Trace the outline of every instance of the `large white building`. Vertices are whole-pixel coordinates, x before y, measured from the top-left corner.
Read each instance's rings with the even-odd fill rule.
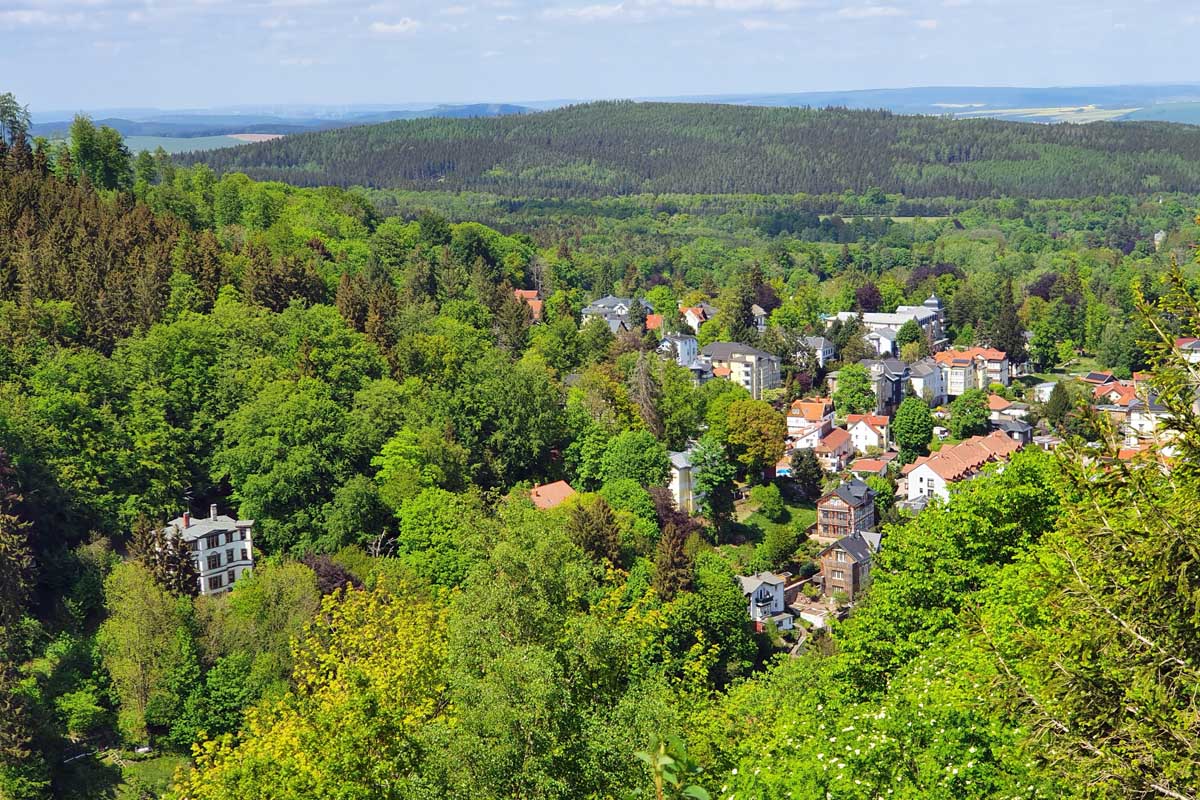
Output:
[[[217,505],[210,505],[210,516],[206,519],[193,519],[189,511],[170,522],[164,532],[168,536],[179,536],[187,545],[193,556],[199,576],[199,592],[204,595],[217,595],[228,591],[239,578],[251,571],[253,567],[252,538],[253,520],[239,520],[217,513]]]
[[[726,378],[746,388],[754,399],[761,399],[762,391],[781,387],[780,359],[771,354],[750,346],[738,343],[722,342],[715,342],[703,348],[701,354],[711,362],[714,376]]]
[[[893,313],[873,312],[861,312],[862,322],[868,334],[875,333],[879,341],[873,341],[872,345],[880,355],[885,355],[880,348],[884,339],[894,342],[895,336],[908,320],[915,320],[929,339],[931,346],[936,351],[948,344],[944,332],[944,308],[940,299],[935,295],[931,295],[921,306],[899,306]],[[859,316],[859,312],[847,311],[836,314],[836,319],[846,322]]]
[[[679,510],[689,514],[695,512],[695,504],[693,478],[693,466],[691,462],[691,450],[680,452],[671,452],[669,456],[670,464],[668,488]]]

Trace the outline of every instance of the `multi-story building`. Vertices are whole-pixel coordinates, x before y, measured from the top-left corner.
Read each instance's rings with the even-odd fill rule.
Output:
[[[870,584],[871,576],[871,562],[881,543],[881,536],[870,532],[856,532],[843,537],[827,547],[819,554],[823,591],[827,598],[842,592],[851,603],[859,598]]]
[[[744,596],[748,603],[748,613],[758,632],[763,631],[768,621],[773,622],[779,630],[791,630],[794,626],[794,617],[787,609],[785,595],[785,581],[783,577],[770,572],[763,572],[750,576],[739,576],[738,579]]]
[[[691,460],[691,450],[680,452],[670,452],[669,457],[670,464],[668,489],[671,493],[677,508],[681,511],[690,514],[695,510],[693,475],[693,466]]]
[[[755,399],[761,399],[763,391],[781,386],[780,359],[771,354],[750,346],[737,343],[723,342],[715,342],[703,348],[701,354],[711,362],[714,376],[726,378],[746,388]]]
[[[789,441],[794,448],[803,449],[815,449],[821,441],[833,428],[834,410],[831,398],[816,398],[805,400],[797,400],[792,403],[787,414],[787,428]]]
[[[943,370],[946,393],[949,397],[956,397],[971,389],[986,389],[991,383],[997,383],[1007,387],[1011,384],[1011,371],[1008,357],[1004,352],[989,348],[976,348],[962,350],[948,350],[937,353],[934,357]]]
[[[876,519],[874,502],[875,493],[867,484],[855,478],[841,484],[833,491],[820,498],[817,502],[816,540],[821,543],[827,543],[835,541],[856,532],[871,531],[875,526]]]
[[[583,322],[596,318],[603,320],[615,334],[630,329],[629,318],[629,313],[635,302],[641,304],[647,315],[654,313],[654,308],[648,303],[642,299],[622,298],[609,295],[592,302],[582,310],[581,315]]]
[[[693,335],[671,334],[663,337],[662,341],[658,348],[659,352],[665,356],[673,357],[677,364],[687,368],[697,357],[699,353],[698,341]]]
[[[873,448],[877,450],[887,450],[890,443],[890,418],[882,415],[863,415],[851,414],[846,417],[846,429],[850,433],[852,442],[857,452],[864,455]]]
[[[956,445],[946,446],[930,456],[922,456],[901,470],[907,481],[907,497],[909,501],[938,498],[945,500],[949,498],[949,486],[959,481],[975,477],[987,463],[1008,461],[1022,446],[1022,442],[1014,439],[1002,431],[995,431],[988,435],[972,437]]]
[[[914,320],[920,326],[933,350],[938,350],[946,345],[944,330],[944,309],[941,300],[934,294],[921,305],[917,306],[899,306],[893,313],[873,312],[861,313],[861,319],[867,333],[887,333],[894,342],[895,336],[907,321]],[[846,322],[859,316],[859,312],[847,311],[836,314],[836,319]]]
[[[804,338],[804,344],[814,352],[818,366],[824,368],[835,360],[837,356],[835,345],[823,336],[809,336]]]
[[[944,404],[947,400],[944,371],[934,358],[927,357],[909,365],[909,381],[915,396],[919,397],[925,401],[927,405],[934,407]]]
[[[204,595],[218,595],[230,590],[236,581],[253,570],[252,533],[254,520],[239,520],[217,513],[217,506],[212,504],[208,519],[193,519],[189,511],[171,521],[164,530],[165,536],[180,537],[191,552],[197,568],[200,593]]]

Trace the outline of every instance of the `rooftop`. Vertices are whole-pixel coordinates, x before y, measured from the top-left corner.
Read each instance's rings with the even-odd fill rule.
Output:
[[[530,491],[530,499],[539,509],[546,510],[556,507],[575,495],[576,491],[565,481],[561,481],[535,486]]]

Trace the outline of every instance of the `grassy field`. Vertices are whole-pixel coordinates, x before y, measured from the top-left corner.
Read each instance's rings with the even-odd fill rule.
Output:
[[[56,786],[56,799],[61,800],[95,800],[100,797],[109,800],[141,800],[160,797],[167,789],[176,770],[189,762],[186,757],[178,755],[163,755],[138,761],[131,760],[131,753],[124,753],[120,764],[112,754],[101,758],[87,757],[74,761],[63,771],[62,782]]]
[[[125,138],[125,143],[132,153],[136,153],[143,150],[154,150],[160,146],[168,153],[177,153],[195,151],[204,151],[241,145],[247,143],[231,136],[217,136],[188,138],[144,136],[130,136]]]

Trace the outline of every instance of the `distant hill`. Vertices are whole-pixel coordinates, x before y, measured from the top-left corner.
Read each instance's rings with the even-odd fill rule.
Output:
[[[914,197],[953,196],[967,198],[989,196],[1060,197],[1153,191],[1200,191],[1200,128],[1152,122],[1039,125],[984,119],[959,120],[850,109],[821,110],[671,103],[602,102],[534,114],[472,119],[421,119],[298,135],[263,143],[183,157],[187,162],[203,161],[220,171],[243,171],[257,178],[281,180],[304,186],[323,184],[489,191],[512,196],[566,197],[640,193],[822,193],[877,188]]]
[[[183,138],[216,137],[240,133],[265,133],[287,135],[310,131],[334,129],[348,126],[427,117],[467,118],[526,113],[533,109],[510,104],[472,104],[468,105],[445,105],[413,109],[375,110],[367,112],[351,112],[338,116],[306,116],[286,117],[267,114],[201,113],[154,113],[142,118],[107,117],[93,120],[97,124],[114,128],[126,137],[160,137]],[[72,119],[63,119],[37,122],[32,127],[32,135],[54,138],[65,137]]]

